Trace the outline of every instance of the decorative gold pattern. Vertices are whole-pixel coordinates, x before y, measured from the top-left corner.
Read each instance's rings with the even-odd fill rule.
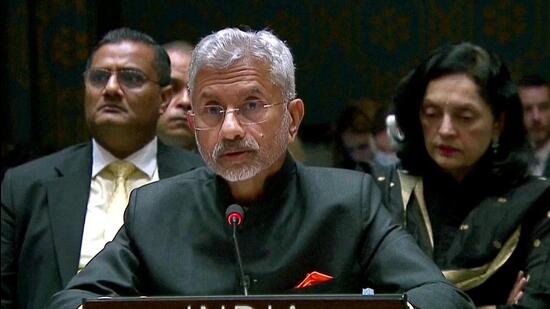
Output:
[[[389,6],[383,9],[380,13],[371,17],[369,23],[371,29],[377,29],[377,31],[370,31],[370,40],[377,45],[382,46],[387,52],[393,52],[400,46],[411,39],[411,34],[409,30],[411,26],[410,16],[399,12],[395,7]]]
[[[495,258],[490,262],[482,266],[468,269],[450,270],[444,270],[443,273],[446,278],[460,289],[466,291],[482,284],[498,270],[510,257],[516,248],[519,241],[520,231],[521,227],[518,227],[506,242]]]
[[[423,182],[421,178],[416,176],[405,174],[398,170],[398,174],[400,181],[401,185],[401,189],[404,211],[404,224],[406,227],[406,216],[407,206],[410,201],[410,197],[413,191],[418,202],[420,210],[428,235],[432,251],[434,247],[433,232],[431,222],[428,214],[423,192]]]
[[[315,124],[329,124],[346,100],[366,95],[383,100],[391,97],[400,78],[437,46],[447,42],[474,41],[484,46],[491,46],[497,53],[504,55],[515,78],[521,73],[535,71],[545,75],[550,75],[550,62],[549,1],[475,0],[455,1],[422,0],[404,1],[323,1],[307,2],[283,0],[268,4],[263,1],[230,1],[226,3],[215,1],[125,1],[122,9],[114,5],[112,13],[100,12],[97,1],[75,0],[49,0],[45,1],[8,1],[5,10],[6,38],[4,39],[7,87],[12,90],[4,100],[9,107],[2,119],[8,129],[7,141],[11,142],[18,139],[59,148],[67,144],[82,141],[81,137],[74,134],[73,118],[82,117],[82,113],[66,115],[65,106],[59,106],[55,94],[65,88],[81,86],[81,73],[92,46],[108,29],[109,25],[124,25],[147,32],[161,43],[176,39],[184,39],[194,42],[222,25],[249,26],[253,29],[270,28],[289,44],[296,57],[298,87],[301,96],[308,100],[308,122]],[[83,97],[75,97],[73,104],[83,106]],[[111,17],[107,22],[99,17]],[[36,133],[56,130],[49,134]]]
[[[88,43],[86,34],[64,25],[55,35],[53,39],[54,44],[57,48],[52,51],[52,59],[61,65],[70,68],[78,65],[82,63],[86,60],[88,54],[87,49]]]
[[[516,37],[523,35],[527,30],[526,9],[523,5],[519,4],[515,1],[507,0],[499,0],[492,3],[483,9],[483,15],[484,23],[483,32],[487,37],[494,38],[501,43],[508,43]]]
[[[480,285],[488,279],[492,275],[509,259],[516,247],[519,240],[520,231],[520,226],[506,242],[503,246],[497,239],[492,243],[497,249],[501,249],[493,261],[480,267],[456,270],[444,270],[443,273],[447,279],[453,283],[462,290],[467,290]],[[428,215],[425,201],[423,197],[423,183],[420,177],[404,174],[399,171],[398,173],[401,183],[401,190],[405,214],[404,217],[406,226],[406,213],[407,205],[413,192],[419,204],[424,223],[427,229],[430,243],[433,251],[433,234],[430,220]],[[460,230],[465,230],[470,229],[468,225],[464,224],[460,226]]]

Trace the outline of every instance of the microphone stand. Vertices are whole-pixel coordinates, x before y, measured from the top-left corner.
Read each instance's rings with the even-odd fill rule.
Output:
[[[233,230],[233,238],[234,244],[237,260],[239,267],[241,280],[241,284],[243,288],[244,296],[248,296],[249,281],[248,280],[247,276],[245,276],[241,257],[236,233],[237,231],[237,226],[236,222],[232,222]]]

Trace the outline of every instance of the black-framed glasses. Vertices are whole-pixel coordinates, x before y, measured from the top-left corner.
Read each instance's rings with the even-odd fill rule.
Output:
[[[198,108],[198,110],[190,113],[194,120],[196,130],[206,130],[211,129],[219,125],[224,119],[226,114],[233,112],[241,125],[249,125],[258,124],[266,121],[267,119],[268,111],[271,107],[284,104],[284,102],[270,104],[266,104],[262,102],[254,101],[250,101],[242,104],[236,108],[229,108],[227,109],[219,105],[206,105]]]
[[[125,68],[117,70],[111,70],[100,68],[92,68],[84,72],[84,78],[87,83],[93,87],[100,89],[105,88],[108,83],[110,79],[112,74],[116,74],[117,81],[123,88],[128,89],[136,89],[142,87],[146,82],[150,81],[154,83],[159,84],[159,82],[151,79],[144,73],[136,69],[129,69]]]

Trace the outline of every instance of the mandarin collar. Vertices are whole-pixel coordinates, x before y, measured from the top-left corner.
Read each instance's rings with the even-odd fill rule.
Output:
[[[236,202],[232,196],[227,181],[217,174],[215,177],[215,184],[217,193],[217,202],[220,208],[223,208],[223,212],[230,204],[238,204],[245,208],[247,212],[254,213],[268,209],[280,204],[280,201],[285,199],[290,185],[291,184],[296,172],[296,162],[287,151],[284,163],[283,162],[281,169],[267,179],[264,185],[263,194],[258,200],[246,204]]]

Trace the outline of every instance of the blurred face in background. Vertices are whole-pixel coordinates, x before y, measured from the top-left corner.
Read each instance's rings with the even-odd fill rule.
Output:
[[[159,137],[166,143],[173,146],[189,149],[195,148],[194,134],[190,129],[187,123],[187,114],[191,109],[191,101],[187,90],[188,78],[188,70],[191,57],[191,52],[185,52],[174,50],[167,51],[171,61],[171,82],[173,95],[168,105],[163,106],[157,128]]]
[[[498,138],[501,125],[494,117],[489,106],[479,95],[478,87],[471,78],[464,74],[451,74],[433,80],[428,84],[420,112],[420,117],[426,149],[429,155],[439,167],[453,176],[457,181],[461,181],[472,169],[489,148],[493,139]]]
[[[371,144],[371,134],[368,132],[355,132],[351,130],[347,130],[342,133],[341,137],[342,143],[349,156],[356,162],[368,162],[373,159],[373,154],[370,146]]]
[[[522,86],[517,89],[523,106],[524,114],[524,122],[530,138],[535,147],[538,148],[544,146],[547,141],[550,140],[550,89],[546,86]]]

